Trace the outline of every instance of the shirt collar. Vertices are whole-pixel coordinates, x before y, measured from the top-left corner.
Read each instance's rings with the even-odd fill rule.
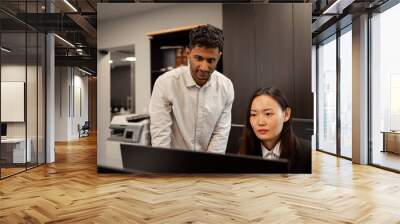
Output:
[[[197,85],[197,84],[193,78],[191,74],[190,67],[190,65],[189,65],[185,67],[184,71],[184,75],[186,87],[193,87],[195,86],[199,88],[201,87]],[[212,74],[216,72],[214,71],[210,76],[209,80],[203,85],[203,87],[207,87],[212,85],[213,77],[216,75]]]
[[[263,157],[267,157],[268,155],[273,154],[274,157],[279,158],[281,153],[280,144],[282,142],[278,141],[272,150],[268,150],[261,142],[261,146],[262,152]]]

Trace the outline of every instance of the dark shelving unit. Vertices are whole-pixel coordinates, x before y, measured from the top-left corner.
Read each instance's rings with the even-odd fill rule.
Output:
[[[152,91],[155,82],[158,77],[169,70],[168,67],[173,68],[179,67],[181,64],[185,64],[186,62],[185,58],[186,56],[184,52],[189,44],[189,34],[191,29],[177,30],[179,31],[160,33],[149,36],[150,40],[151,54],[151,89]],[[222,56],[216,68],[219,72],[223,73]],[[178,51],[180,51],[183,53],[179,55]]]

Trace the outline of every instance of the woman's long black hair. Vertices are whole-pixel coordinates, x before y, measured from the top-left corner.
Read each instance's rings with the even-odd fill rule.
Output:
[[[264,95],[272,97],[280,106],[283,111],[290,107],[286,99],[279,89],[271,87],[256,90],[250,99],[247,111],[246,120],[246,125],[243,134],[243,144],[240,150],[240,154],[262,156],[261,143],[260,139],[256,136],[251,126],[250,121],[250,116],[251,106],[253,101],[256,97]],[[295,162],[296,150],[299,145],[298,140],[294,133],[291,123],[291,117],[289,120],[284,123],[280,138],[281,143],[280,144],[281,153],[280,158],[288,159],[289,163],[289,171]]]

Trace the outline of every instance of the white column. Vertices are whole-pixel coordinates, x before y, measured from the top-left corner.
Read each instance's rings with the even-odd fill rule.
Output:
[[[352,29],[352,53],[353,51],[352,60],[353,63],[352,70],[353,75],[352,80],[352,93],[353,97],[352,102],[352,159],[354,163],[361,164],[368,164],[368,38],[368,15],[361,15],[361,16],[353,20]]]
[[[110,53],[98,53],[97,56],[97,162],[98,166],[104,166],[106,162],[106,147],[106,140],[110,137],[110,133],[109,129],[111,116],[111,110],[110,112],[111,103],[110,96],[111,98],[110,85],[110,67],[109,63],[110,57]]]
[[[311,86],[311,90],[313,94],[313,134],[311,139],[312,145],[312,150],[316,150],[316,127],[317,121],[316,123],[317,116],[316,112],[317,104],[316,100],[317,96],[317,92],[316,77],[317,73],[316,68],[317,61],[316,60],[316,46],[314,45],[312,45],[312,70],[311,68],[312,73]]]
[[[46,163],[51,163],[55,161],[55,147],[54,143],[55,129],[55,49],[54,34],[46,34],[46,63],[47,61],[46,70]]]

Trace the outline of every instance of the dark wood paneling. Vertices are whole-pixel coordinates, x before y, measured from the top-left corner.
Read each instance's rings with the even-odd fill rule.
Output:
[[[292,105],[294,101],[293,82],[292,78],[293,70],[293,44],[292,11],[292,4],[263,4],[255,6],[256,42],[256,50],[257,88],[270,87],[275,87],[280,89]]]
[[[307,4],[293,4],[293,8],[294,34],[293,32],[294,40],[294,75],[293,79],[294,83],[294,104],[292,105],[294,108],[294,112],[293,116],[298,118],[313,119],[313,98],[311,86],[312,86],[311,57],[312,34],[311,31],[311,4],[305,3]]]
[[[254,37],[255,39],[254,13],[252,5],[223,5],[223,20],[224,42],[223,62],[224,66],[224,74],[232,80],[235,92],[235,98],[232,110],[232,123],[243,124],[245,120],[248,103],[252,93],[256,88],[257,81],[255,71],[255,46]]]
[[[224,74],[230,78],[234,84],[235,92],[235,100],[232,112],[232,122],[238,124],[244,124],[249,98],[257,88],[273,86],[280,89],[288,99],[295,112],[293,117],[311,119],[313,115],[313,98],[311,88],[311,4],[264,4],[244,5],[232,4],[223,6],[223,25],[225,41],[224,56]]]

